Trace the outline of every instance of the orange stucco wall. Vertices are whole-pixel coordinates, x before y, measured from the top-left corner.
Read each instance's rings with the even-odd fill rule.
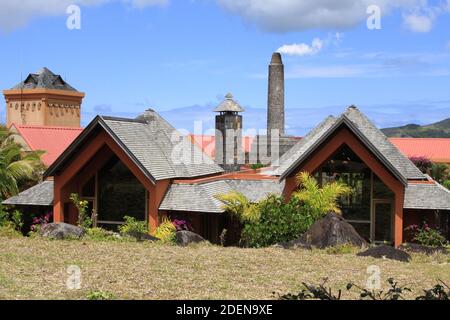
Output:
[[[76,92],[64,90],[58,90],[37,88],[35,89],[26,89],[20,90],[16,89],[3,91],[5,97],[7,125],[9,127],[14,123],[24,125],[55,126],[80,127],[80,113],[82,101],[85,95],[81,92]]]
[[[314,173],[331,157],[341,146],[345,144],[352,149],[355,153],[391,190],[395,195],[395,199],[394,210],[395,214],[394,221],[394,240],[395,246],[399,246],[403,240],[403,212],[404,194],[405,190],[404,185],[393,176],[360,141],[349,129],[343,127],[338,130],[313,154],[290,175],[286,179],[286,183],[284,193],[287,200],[296,189],[297,187],[296,175],[300,172],[304,171]]]
[[[158,181],[154,184],[149,180],[137,165],[133,163],[121,148],[107,133],[102,131],[85,143],[82,149],[76,153],[62,171],[58,174],[54,176],[54,208],[53,213],[55,222],[61,222],[65,221],[73,223],[72,219],[68,220],[67,218],[70,212],[64,212],[64,204],[70,203],[70,194],[74,192],[78,193],[80,186],[96,173],[109,158],[114,153],[135,176],[146,189],[149,193],[148,202],[149,229],[154,230],[158,224],[158,209],[168,188],[170,180],[162,180]]]

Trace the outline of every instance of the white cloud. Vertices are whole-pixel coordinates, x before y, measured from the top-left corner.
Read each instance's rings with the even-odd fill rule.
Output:
[[[140,8],[157,5],[162,6],[168,4],[169,0],[23,0],[19,1],[5,0],[0,0],[0,29],[5,30],[10,30],[27,25],[31,20],[38,17],[64,15],[68,6],[74,4],[83,7],[99,5],[114,1],[121,1],[133,7]]]
[[[277,50],[277,52],[288,55],[295,56],[299,56],[312,55],[316,54],[321,51],[321,50],[323,46],[323,42],[322,40],[318,38],[314,38],[311,44],[312,45],[309,45],[304,43],[296,44],[284,45]]]
[[[379,5],[383,16],[389,14],[391,10],[398,8],[405,9],[426,5],[426,0],[314,0],[316,1],[307,0],[216,0],[220,6],[232,13],[239,15],[244,19],[259,26],[266,31],[277,32],[299,31],[309,29],[331,29],[352,27],[361,22],[365,21],[368,17],[366,10],[369,5]]]
[[[434,17],[432,16],[423,15],[415,14],[409,14],[403,16],[404,23],[407,28],[413,32],[424,33],[431,31],[433,24]]]

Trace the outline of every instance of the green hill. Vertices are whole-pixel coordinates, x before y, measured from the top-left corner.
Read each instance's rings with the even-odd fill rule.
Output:
[[[450,138],[450,118],[449,118],[442,121],[427,125],[422,126],[415,124],[409,124],[404,126],[398,127],[386,128],[381,130],[389,137],[403,137],[426,138]]]

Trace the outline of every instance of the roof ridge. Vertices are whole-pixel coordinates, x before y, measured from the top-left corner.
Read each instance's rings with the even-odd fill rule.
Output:
[[[111,116],[104,115],[100,115],[98,116],[104,120],[117,121],[129,122],[146,124],[148,123],[144,120],[139,119],[135,118],[130,118]]]

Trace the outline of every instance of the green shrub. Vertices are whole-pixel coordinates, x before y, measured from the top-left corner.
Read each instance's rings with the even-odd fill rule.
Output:
[[[227,194],[218,195],[215,197],[223,203],[222,208],[235,217],[243,224],[259,221],[260,217],[260,211],[258,207],[258,204],[252,203],[249,200],[244,194],[236,191],[233,191]]]
[[[260,216],[258,220],[248,222],[244,225],[241,237],[243,242],[250,247],[266,247],[281,242],[286,242],[298,238],[300,234],[305,233],[314,221],[309,214],[296,198],[292,198],[289,203],[285,203],[283,196],[271,195],[256,206]]]
[[[78,194],[74,193],[70,194],[70,199],[73,203],[77,209],[79,214],[78,217],[78,226],[86,229],[91,227],[92,225],[92,220],[87,211],[89,203],[88,201],[84,200],[80,200]]]
[[[419,230],[419,232],[415,235],[414,240],[423,245],[435,247],[439,247],[443,246],[447,244],[447,240],[438,230],[431,228],[426,229],[424,228]]]
[[[127,216],[124,217],[125,222],[123,225],[119,226],[119,231],[120,233],[125,235],[130,234],[147,234],[148,232],[148,225],[146,221],[140,221],[133,217]]]
[[[16,226],[11,222],[5,222],[0,225],[0,237],[13,238],[18,238],[23,236],[21,232],[17,231]]]
[[[447,180],[443,182],[443,186],[448,189],[450,190],[450,180]]]
[[[176,228],[172,222],[168,218],[164,218],[153,234],[153,236],[157,237],[162,243],[171,243],[175,242],[176,232]]]
[[[106,291],[90,291],[86,296],[87,300],[113,300],[115,299],[115,295],[113,293]]]
[[[342,196],[350,193],[351,189],[343,183],[330,183],[320,187],[314,177],[305,172],[301,172],[297,177],[299,186],[299,190],[294,192],[288,204],[282,196],[274,195],[270,195],[265,199],[257,203],[253,203],[248,199],[242,193],[236,192],[216,196],[223,204],[222,208],[232,215],[238,218],[243,227],[241,235],[241,241],[246,245],[252,247],[263,247],[272,245],[281,242],[285,242],[297,239],[300,235],[308,230],[313,223],[330,212],[340,213],[338,205],[338,199]]]
[[[306,172],[302,172],[297,175],[297,182],[300,189],[292,194],[292,196],[302,202],[312,216],[314,220],[318,220],[330,212],[337,213],[341,213],[338,203],[339,200],[342,196],[350,194],[352,191],[350,187],[340,182],[328,183],[320,187],[316,179]]]
[[[443,247],[449,244],[445,237],[441,234],[439,230],[433,228],[425,222],[420,228],[418,225],[411,225],[404,230],[412,232],[413,236],[413,241],[414,241],[422,245],[434,247]]]
[[[90,229],[86,229],[86,238],[90,240],[97,241],[118,241],[124,239],[117,235],[110,231],[106,230],[102,228],[88,228]]]
[[[11,212],[9,212],[5,211],[0,205],[0,226],[5,226],[6,229],[12,228],[13,229],[20,233],[22,232],[23,223],[22,214],[19,210],[15,210]]]

